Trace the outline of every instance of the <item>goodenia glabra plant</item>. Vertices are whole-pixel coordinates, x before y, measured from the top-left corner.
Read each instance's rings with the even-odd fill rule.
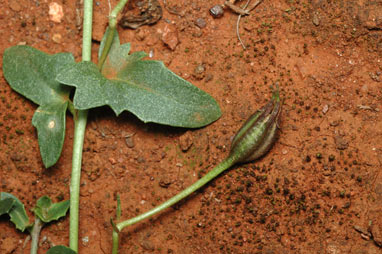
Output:
[[[68,53],[59,53],[51,56],[29,46],[17,46],[7,49],[4,53],[3,64],[4,76],[13,89],[39,105],[32,119],[32,124],[37,128],[39,145],[43,163],[47,168],[55,164],[60,156],[64,141],[66,112],[68,109],[72,113],[74,121],[74,137],[70,191],[70,221],[69,248],[62,246],[52,247],[47,253],[78,253],[78,229],[79,195],[82,153],[88,110],[97,107],[107,105],[118,115],[126,110],[131,112],[144,122],[153,122],[173,126],[192,128],[202,127],[218,119],[221,115],[220,108],[212,97],[176,75],[165,67],[162,62],[142,59],[147,55],[143,52],[130,53],[130,44],[120,44],[116,29],[117,15],[128,0],[121,0],[110,14],[109,24],[100,46],[97,65],[91,62],[92,1],[84,0],[83,51],[81,62],[75,63],[73,56]],[[281,109],[278,87],[274,92],[271,101],[251,116],[239,131],[233,140],[229,156],[197,182],[167,201],[147,212],[131,219],[114,224],[113,220],[113,254],[118,252],[119,232],[124,228],[149,217],[171,206],[200,188],[227,169],[236,164],[254,160],[264,155],[270,148],[275,140]],[[119,197],[118,200],[116,221],[120,220],[121,213]],[[74,93],[73,100],[69,94]]]
[[[66,111],[70,110],[74,120],[74,132],[72,166],[70,189],[70,225],[69,244],[71,251],[78,252],[78,224],[80,180],[83,144],[87,120],[88,110],[97,107],[109,105],[117,116],[123,111],[130,111],[144,122],[153,122],[166,125],[190,128],[196,128],[204,126],[218,119],[222,115],[219,106],[212,97],[178,76],[166,68],[162,62],[142,59],[147,55],[143,52],[135,52],[130,55],[130,44],[120,44],[118,34],[116,30],[117,16],[128,0],[121,0],[110,14],[108,27],[100,45],[98,65],[91,62],[91,40],[93,4],[93,0],[84,0],[84,10],[82,56],[82,61],[78,63],[74,62],[74,57],[69,53],[61,53],[50,55],[28,46],[15,46],[5,50],[3,60],[3,69],[4,75],[12,89],[39,105],[32,119],[32,124],[37,128],[39,147],[43,163],[47,168],[55,164],[60,156],[64,142],[65,132]],[[63,246],[51,251],[62,251]],[[69,94],[74,93],[73,100]]]

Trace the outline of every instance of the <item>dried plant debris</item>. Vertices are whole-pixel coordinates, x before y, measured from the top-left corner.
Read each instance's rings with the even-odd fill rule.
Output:
[[[150,25],[155,23],[161,19],[162,15],[162,8],[157,0],[135,0],[128,3],[125,8],[123,12],[123,16],[119,23],[123,28],[127,28],[136,29],[144,25]]]
[[[263,0],[258,0],[256,1],[252,4],[250,4],[251,0],[247,0],[247,1],[242,8],[236,5],[235,4],[237,0],[227,0],[221,5],[216,5],[212,7],[209,11],[211,15],[215,18],[219,18],[223,16],[224,12],[224,7],[228,8],[235,13],[238,14],[238,17],[236,25],[236,33],[239,41],[243,48],[243,49],[247,49],[240,37],[239,28],[240,20],[242,16],[249,15],[251,11],[259,5],[262,1]]]

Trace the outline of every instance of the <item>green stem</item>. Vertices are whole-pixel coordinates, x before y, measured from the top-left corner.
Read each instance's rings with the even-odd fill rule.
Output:
[[[39,238],[41,230],[43,226],[43,224],[41,221],[38,217],[36,217],[31,234],[31,249],[30,253],[33,254],[37,254]]]
[[[75,119],[73,149],[72,168],[70,190],[70,227],[69,244],[70,248],[77,252],[78,252],[78,235],[79,213],[79,204],[80,184],[81,168],[82,158],[83,144],[84,138],[87,119],[88,110],[79,110],[77,116],[73,118]]]
[[[111,218],[111,223],[113,227],[112,240],[113,243],[112,248],[112,254],[118,254],[119,238],[119,231],[114,223],[112,219]],[[117,195],[117,206],[116,217],[116,221],[118,221],[120,219],[121,215],[121,206],[120,197],[121,196]]]
[[[112,238],[112,245],[113,243],[112,250],[112,254],[118,254],[119,238],[119,232],[118,232],[113,229]]]
[[[84,11],[83,30],[83,34],[82,55],[82,61],[91,61],[91,57],[92,29],[92,24],[93,18],[92,20],[93,10],[93,1],[91,0],[84,0]]]
[[[72,169],[70,189],[70,218],[69,241],[69,247],[78,253],[78,238],[79,216],[79,206],[80,184],[81,169],[83,145],[87,120],[88,110],[78,110],[76,115],[74,113],[74,135],[73,148]],[[92,26],[93,2],[92,0],[84,0],[84,10],[83,33],[82,61],[91,61],[91,48]]]
[[[197,190],[206,184],[217,176],[221,173],[235,164],[235,158],[229,157],[224,160],[218,165],[208,173],[196,182],[175,196],[171,198],[163,203],[147,212],[125,221],[118,223],[116,226],[119,231],[126,227],[134,224],[152,216],[173,205],[183,199]]]
[[[117,17],[118,13],[123,9],[128,0],[121,0],[115,7],[110,14],[109,19],[109,24],[107,36],[103,50],[98,62],[97,67],[101,70],[104,63],[111,47],[114,37],[115,32],[116,34]]]

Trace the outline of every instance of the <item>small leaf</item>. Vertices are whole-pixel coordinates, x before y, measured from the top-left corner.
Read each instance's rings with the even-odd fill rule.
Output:
[[[0,200],[5,200],[10,198],[10,199],[14,200],[14,203],[12,207],[9,211],[8,213],[10,217],[12,222],[15,224],[16,228],[22,231],[22,232],[27,228],[31,226],[31,224],[29,224],[29,218],[26,213],[24,206],[19,199],[18,199],[13,195],[9,193],[4,192],[0,192]]]
[[[6,214],[10,211],[13,206],[15,202],[15,200],[11,198],[7,198],[0,200],[0,216],[4,214]]]
[[[117,33],[101,73],[99,71],[96,65],[90,62],[81,62],[69,67],[57,75],[57,80],[62,83],[77,88],[74,97],[74,106],[81,110],[93,108],[105,105],[109,105],[117,115],[126,110],[131,112],[144,122],[153,122],[172,126],[196,128],[206,125],[220,118],[221,112],[216,101],[209,95],[178,76],[166,68],[162,62],[141,59],[147,55],[143,52],[136,52],[129,55],[130,44],[119,45]],[[101,51],[104,45],[101,44]]]
[[[71,64],[74,64],[74,59],[72,55],[68,53],[61,53],[53,55],[49,55],[31,47],[27,46],[15,46],[5,50],[3,60],[3,69],[5,78],[13,89],[40,106],[33,117],[32,123],[37,128],[40,151],[44,165],[49,167],[55,164],[60,156],[64,140],[65,130],[65,115],[69,98],[70,88],[62,85],[55,80],[57,73]],[[55,128],[49,128],[52,119],[56,120]]]
[[[49,249],[46,253],[47,254],[75,254],[77,253],[73,250],[65,246],[59,245],[57,246],[55,246]]]
[[[40,150],[45,166],[49,167],[55,164],[59,158],[62,148],[65,134],[66,111],[68,103],[61,103],[53,104],[54,103],[46,105],[40,106],[36,111],[32,119],[32,124],[37,128],[38,132],[38,138],[39,142]]]
[[[65,216],[69,208],[70,203],[69,200],[60,202],[58,203],[52,203],[51,199],[46,196],[42,196],[44,197],[39,198],[35,207],[34,210],[35,215],[39,217],[43,222],[47,223]]]

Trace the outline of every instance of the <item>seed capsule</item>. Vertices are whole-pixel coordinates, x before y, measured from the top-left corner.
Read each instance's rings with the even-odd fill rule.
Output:
[[[248,162],[259,158],[267,153],[275,142],[281,109],[278,87],[274,92],[271,100],[248,119],[240,129],[233,139],[231,146],[230,157],[233,157],[236,163]]]

